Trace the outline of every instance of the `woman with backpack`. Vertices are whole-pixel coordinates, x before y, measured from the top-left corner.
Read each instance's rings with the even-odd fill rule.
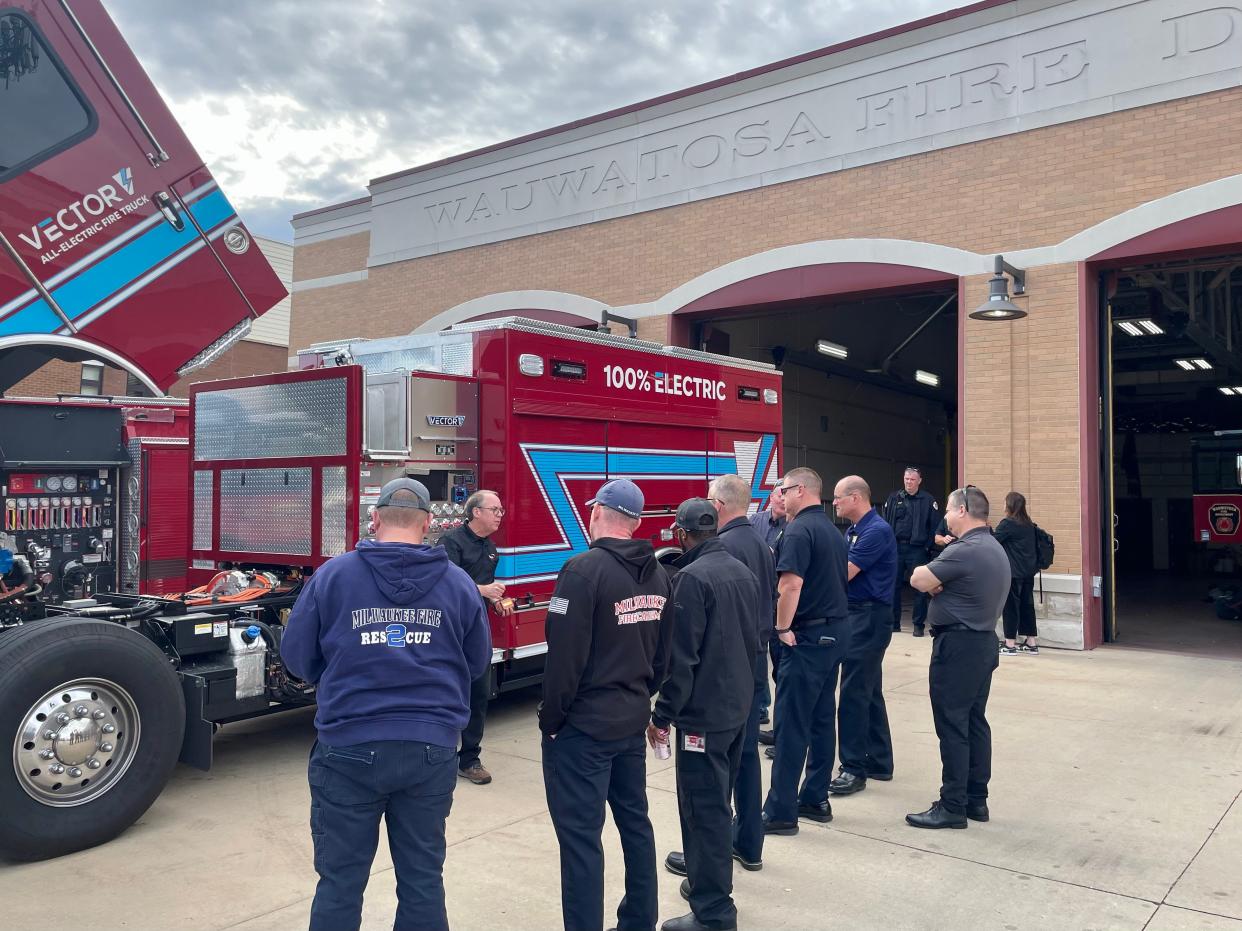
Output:
[[[1024,495],[1012,490],[1005,498],[1005,516],[995,528],[995,537],[1005,550],[1010,562],[1012,578],[1009,594],[1003,612],[1004,641],[1000,647],[1000,655],[1038,654],[1037,633],[1034,605],[1034,577],[1038,569],[1037,550],[1038,529],[1029,516]],[[1018,636],[1025,638],[1020,645],[1015,642]]]

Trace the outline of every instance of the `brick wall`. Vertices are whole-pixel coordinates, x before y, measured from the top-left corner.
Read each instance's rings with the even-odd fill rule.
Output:
[[[1242,172],[1242,135],[1235,130],[1242,89],[1231,89],[669,208],[373,268],[365,282],[294,294],[291,347],[356,333],[365,323],[368,336],[396,335],[465,300],[502,291],[532,289],[567,291],[619,305],[651,300],[698,275],[733,260],[779,246],[822,239],[877,237],[933,242],[985,253],[1053,244],[1127,209],[1191,186]],[[294,281],[365,269],[366,233],[295,247]],[[365,320],[348,310],[366,306]]]
[[[367,281],[294,294],[291,347],[345,335],[384,336],[406,333],[436,314],[474,297],[512,290],[543,289],[576,293],[617,306],[648,301],[719,265],[772,248],[820,239],[889,238],[939,243],[985,254],[1051,245],[1143,203],[1242,171],[1242,135],[1236,129],[1242,90],[1236,88],[612,220],[371,268]],[[964,358],[963,475],[986,490],[998,513],[1010,488],[1026,493],[1033,516],[1057,538],[1056,572],[1082,574],[1077,269],[1071,265],[1035,268],[1028,275],[1027,319],[1007,325],[966,320]],[[296,281],[365,268],[367,236],[356,235],[295,248]],[[665,318],[640,321],[640,336],[665,342],[676,328]],[[986,299],[986,275],[964,281],[964,311]]]
[[[54,397],[59,394],[78,394],[81,387],[81,364],[53,360],[5,392],[8,397]],[[126,375],[123,371],[110,367],[105,367],[102,394],[121,395],[125,393]]]
[[[189,378],[177,382],[167,393],[180,397],[188,397],[189,385],[194,382],[279,371],[288,369],[288,351],[286,347],[251,342],[243,340],[210,365],[193,373]],[[5,394],[11,397],[53,397],[59,394],[77,394],[80,389],[81,364],[52,361],[16,385]],[[126,394],[127,374],[118,368],[106,367],[104,377],[103,395],[122,395]]]

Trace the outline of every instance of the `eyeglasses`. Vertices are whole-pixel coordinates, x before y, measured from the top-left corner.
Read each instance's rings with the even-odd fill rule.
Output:
[[[498,517],[503,517],[506,512],[504,507],[497,506],[492,506],[488,507],[481,507],[480,510],[484,510],[492,512]]]
[[[971,490],[979,491],[978,487],[968,483],[953,494],[961,496],[963,504],[961,505],[969,515],[970,509],[970,501],[969,494]]]
[[[801,484],[793,484],[795,485],[781,486],[776,486],[773,490],[774,493],[780,493],[782,496],[795,489],[805,487]]]

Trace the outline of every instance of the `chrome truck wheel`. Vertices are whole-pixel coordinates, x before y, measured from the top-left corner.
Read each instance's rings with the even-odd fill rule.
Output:
[[[142,635],[114,622],[60,616],[0,632],[0,747],[11,747],[11,753],[0,755],[0,858],[31,860],[61,855],[110,840],[143,815],[163,789],[179,756],[184,728],[184,703],[179,678],[164,653]]]
[[[86,804],[118,783],[134,758],[141,739],[141,719],[133,699],[124,688],[106,679],[88,679],[66,682],[50,690],[27,711],[13,747],[14,770],[21,787],[37,801],[57,808]]]

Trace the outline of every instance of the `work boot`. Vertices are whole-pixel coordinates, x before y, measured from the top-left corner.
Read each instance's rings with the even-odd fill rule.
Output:
[[[492,780],[492,776],[478,761],[467,767],[459,770],[458,775],[476,785],[488,785]]]
[[[990,814],[986,801],[974,801],[968,802],[966,814],[969,819],[979,822],[988,822],[990,819]]]

